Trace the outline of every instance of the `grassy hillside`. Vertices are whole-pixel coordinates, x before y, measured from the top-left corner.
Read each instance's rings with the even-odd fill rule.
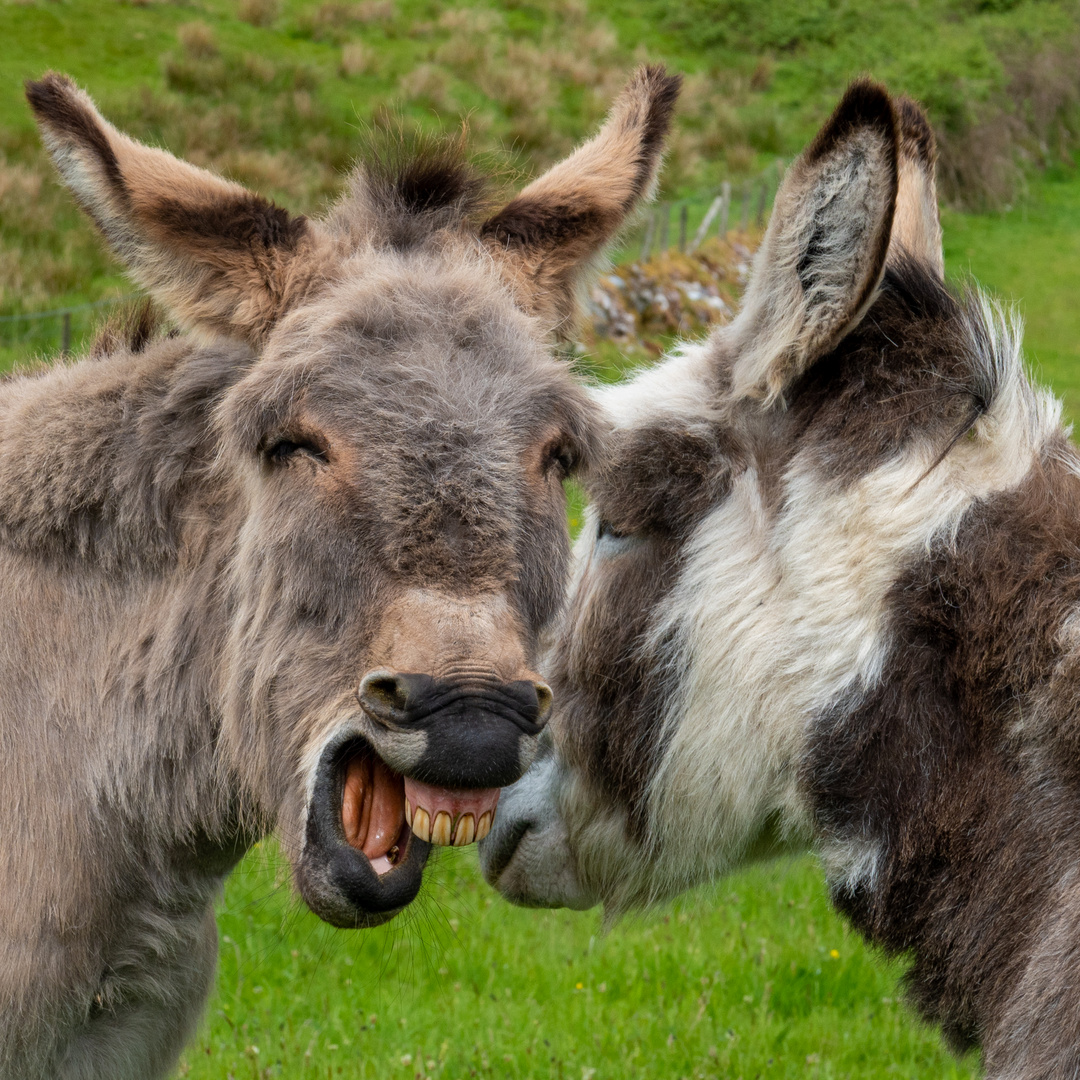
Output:
[[[135,135],[226,173],[293,207],[313,210],[332,197],[366,127],[383,127],[399,116],[408,124],[454,128],[467,118],[475,152],[507,180],[552,162],[596,124],[630,68],[642,59],[664,60],[688,76],[665,182],[670,193],[685,194],[713,187],[724,176],[745,177],[798,150],[852,76],[867,70],[926,101],[943,141],[944,175],[954,200],[1008,202],[1016,190],[1016,161],[1040,167],[1069,153],[1079,127],[1080,61],[1077,0],[811,0],[680,0],[628,0],[616,6],[597,0],[323,0],[137,0],[0,0],[0,314],[38,310],[123,292],[123,279],[55,182],[41,155],[20,85],[48,68],[64,69],[89,88],[111,119]]]

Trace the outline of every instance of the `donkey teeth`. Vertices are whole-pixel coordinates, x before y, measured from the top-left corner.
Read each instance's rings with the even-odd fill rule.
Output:
[[[430,818],[428,812],[422,808],[416,808],[413,819],[410,827],[414,835],[422,841],[427,842],[431,841],[431,835]]]
[[[493,815],[492,811],[487,811],[482,814],[477,823],[475,837],[477,841],[481,840],[489,834],[492,825]]]
[[[431,827],[431,843],[442,846],[447,846],[451,845],[452,827],[452,822],[449,812],[441,811],[436,814]]]
[[[474,841],[476,833],[474,817],[471,813],[466,813],[459,818],[454,835],[453,842],[453,846],[466,846],[470,844]]]

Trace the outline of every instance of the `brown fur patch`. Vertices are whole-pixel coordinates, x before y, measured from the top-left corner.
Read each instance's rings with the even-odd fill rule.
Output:
[[[1075,453],[1062,442],[1052,447],[1021,488],[970,510],[953,545],[939,545],[928,560],[913,563],[891,592],[895,646],[878,690],[816,721],[802,776],[826,836],[870,838],[884,847],[874,888],[836,895],[837,903],[872,940],[895,952],[913,951],[914,964],[907,977],[915,1002],[962,1049],[983,1040],[995,1046],[995,1026],[1040,945],[1035,929],[1052,913],[1058,888],[1070,878],[1080,856],[1080,808],[1073,711],[1077,687],[1075,662],[1062,669],[1061,627],[1080,604],[1080,553],[1075,538],[1080,512],[1080,485],[1068,459]],[[1047,973],[1078,1008],[1071,968]],[[1042,1035],[1062,1046],[1075,1035],[1067,1030]]]
[[[244,192],[232,197],[222,197],[202,203],[193,203],[170,197],[152,199],[140,214],[152,230],[185,245],[218,249],[247,253],[254,247],[293,254],[308,228],[307,219],[301,215],[296,216],[253,193]]]
[[[703,515],[725,498],[734,474],[744,466],[745,454],[734,436],[704,423],[657,425],[615,434],[606,450],[603,467],[588,478],[588,494],[599,515],[601,532],[612,530],[628,548],[610,560],[597,557],[587,573],[602,575],[605,583],[595,590],[578,590],[553,659],[551,675],[569,757],[610,800],[627,809],[631,827],[643,838],[646,824],[645,792],[664,748],[660,729],[679,674],[672,668],[671,642],[653,643],[649,635],[652,616],[678,578],[683,541]]]
[[[143,298],[113,314],[98,330],[88,352],[90,357],[99,358],[124,349],[134,355],[141,353],[153,340],[166,332],[166,321],[164,315],[150,298]]]
[[[784,437],[791,446],[816,445],[824,471],[847,483],[901,452],[914,439],[931,439],[944,455],[989,408],[997,391],[996,374],[973,350],[965,312],[930,268],[902,257],[887,269],[878,297],[857,329],[844,338],[835,350],[815,364],[789,391],[789,428]]]

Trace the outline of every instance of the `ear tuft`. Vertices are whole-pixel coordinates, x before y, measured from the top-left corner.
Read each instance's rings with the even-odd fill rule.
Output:
[[[875,133],[885,140],[891,141],[896,139],[896,119],[891,99],[884,87],[867,78],[859,78],[851,84],[831,116],[802,155],[801,160],[811,167],[830,155],[835,154],[844,142],[865,133]]]
[[[732,373],[735,393],[762,398],[769,404],[781,398],[786,387],[857,324],[872,300],[884,269],[896,203],[898,176],[898,131],[892,102],[883,88],[868,80],[858,80],[850,88],[811,144],[789,169],[777,195],[768,230],[758,252],[742,308],[733,328],[737,357]]]
[[[26,81],[24,87],[27,100],[41,129],[47,147],[63,173],[60,158],[74,152],[81,147],[91,152],[105,180],[113,189],[114,197],[123,198],[125,192],[119,163],[108,136],[90,99],[68,76],[50,70],[38,81]],[[93,217],[92,207],[79,190],[74,188],[74,192]]]

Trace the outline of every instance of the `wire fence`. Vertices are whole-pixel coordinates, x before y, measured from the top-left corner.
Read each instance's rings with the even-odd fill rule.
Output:
[[[129,294],[124,296],[38,312],[0,315],[0,355],[11,361],[35,355],[69,355],[88,343],[99,323],[99,314],[136,299],[139,294]]]
[[[779,159],[754,179],[735,185],[727,179],[715,190],[691,199],[657,204],[645,217],[643,222],[623,245],[622,254],[625,258],[637,258],[644,261],[671,250],[692,254],[711,234],[723,238],[735,231],[746,233],[750,228],[763,229],[785,169],[785,163]]]
[[[778,160],[755,179],[736,185],[726,180],[715,190],[692,199],[657,204],[623,243],[619,255],[624,259],[645,260],[671,250],[692,254],[711,234],[723,238],[733,231],[745,233],[752,227],[762,229],[783,175],[785,162]],[[100,320],[99,314],[138,298],[138,293],[39,312],[0,315],[0,365],[5,366],[31,356],[71,355],[89,343]]]

